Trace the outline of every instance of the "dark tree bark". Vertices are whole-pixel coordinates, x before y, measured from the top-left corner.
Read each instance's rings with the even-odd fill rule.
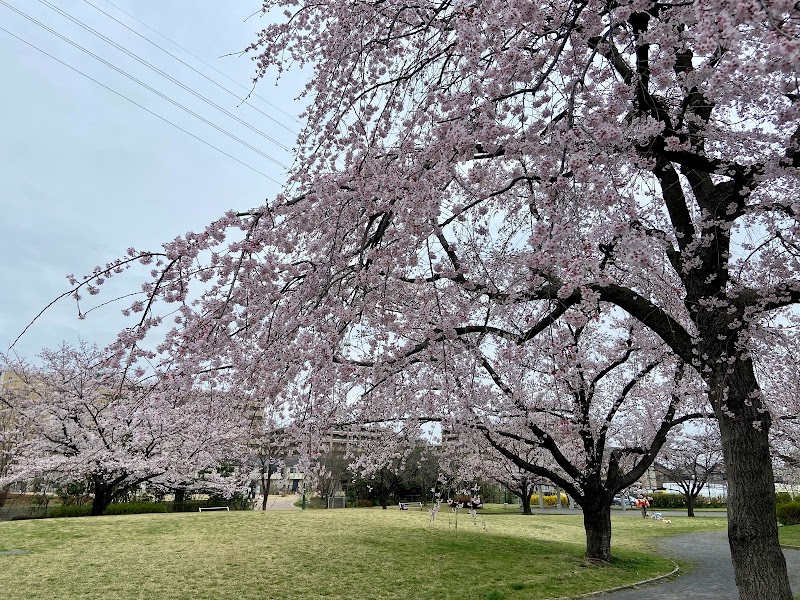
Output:
[[[586,536],[586,559],[590,561],[611,562],[611,535],[610,500],[606,499],[592,498],[591,500],[587,499],[582,506],[584,519],[584,525]]]
[[[785,560],[778,541],[774,479],[768,435],[770,424],[769,414],[758,410],[762,406],[752,394],[759,391],[750,360],[741,360],[734,371],[712,388],[713,404],[717,414],[721,433],[728,484],[728,533],[737,586],[743,599],[771,598],[790,600],[793,596],[789,585]],[[724,382],[729,392],[727,398],[721,397]]]
[[[270,484],[271,480],[271,476],[273,472],[273,468],[270,462],[267,467],[266,480],[265,479],[263,469],[261,475],[261,485],[263,498],[262,499],[262,504],[261,509],[262,511],[266,510]]]
[[[528,493],[524,493],[520,496],[523,510],[523,515],[532,515],[531,506],[531,495]]]
[[[180,512],[185,502],[185,490],[181,488],[175,490],[174,494],[173,509],[174,512]]]
[[[10,485],[0,487],[0,507],[3,507],[7,499],[10,489]]]
[[[695,517],[694,508],[695,501],[696,499],[696,495],[686,494],[687,508],[687,517]]]
[[[110,504],[114,496],[114,487],[98,477],[93,477],[94,491],[94,496],[90,513],[91,516],[100,516]]]
[[[396,485],[396,479],[391,471],[385,467],[382,467],[379,473],[378,486],[380,502],[382,509],[387,509],[389,498]]]
[[[262,498],[261,509],[262,511],[266,510],[267,503],[267,499],[265,490],[267,490],[267,481],[269,481],[265,478],[265,474],[262,470],[260,481],[261,486]]]

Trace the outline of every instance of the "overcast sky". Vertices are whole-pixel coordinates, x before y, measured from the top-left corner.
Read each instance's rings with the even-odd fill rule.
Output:
[[[94,266],[122,256],[129,246],[147,250],[190,230],[197,230],[227,210],[251,208],[277,192],[283,179],[285,170],[263,155],[287,166],[292,155],[270,139],[290,148],[301,123],[277,109],[296,116],[303,106],[294,100],[304,83],[300,74],[283,79],[277,88],[273,80],[262,81],[254,90],[274,107],[255,97],[251,101],[261,114],[141,38],[100,11],[104,11],[243,98],[246,91],[119,10],[124,10],[241,84],[248,87],[255,70],[250,56],[219,58],[248,46],[264,23],[260,15],[244,20],[261,7],[257,0],[234,2],[174,0],[165,1],[87,0],[0,0],[0,26],[264,174],[259,174],[74,71],[4,31],[0,31],[0,265],[0,349],[4,350],[44,306],[69,288],[66,274],[86,275]],[[15,346],[17,353],[31,358],[42,348],[81,338],[103,345],[109,342],[124,323],[119,306],[96,311],[79,321],[74,303],[66,299],[47,311]],[[48,2],[230,112],[257,131],[253,131],[53,10]],[[205,123],[7,7],[19,10],[210,122]],[[258,150],[260,154],[213,127],[217,126]],[[129,291],[132,280],[118,284],[118,291]]]

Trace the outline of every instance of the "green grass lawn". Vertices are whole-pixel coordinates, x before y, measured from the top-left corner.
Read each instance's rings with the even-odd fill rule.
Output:
[[[467,514],[441,513],[433,526],[426,512],[353,510],[330,511],[182,513],[43,520],[0,523],[0,546],[31,551],[28,555],[0,556],[0,587],[9,598],[168,598],[172,599],[295,598],[513,600],[566,596],[611,587],[669,572],[673,564],[666,558],[647,553],[656,537],[696,530],[725,528],[724,518],[673,519],[672,525],[626,517],[614,518],[614,562],[607,566],[588,566],[582,559],[584,540],[581,516],[549,515],[492,515],[473,522]]]
[[[779,528],[779,537],[781,544],[783,544],[797,548],[800,548],[800,525],[791,525],[789,526],[783,526]]]

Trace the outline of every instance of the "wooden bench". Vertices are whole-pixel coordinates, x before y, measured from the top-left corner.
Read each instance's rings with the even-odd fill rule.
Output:
[[[399,509],[402,510],[409,510],[412,505],[415,507],[419,507],[420,511],[424,510],[423,509],[423,505],[422,502],[400,502],[399,505]]]
[[[221,506],[223,507],[200,507],[198,512],[207,511],[223,510],[230,511],[229,507],[225,506]]]

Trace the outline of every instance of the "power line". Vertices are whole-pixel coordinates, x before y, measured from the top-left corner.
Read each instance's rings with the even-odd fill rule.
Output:
[[[265,138],[287,152],[291,153],[291,149],[272,137],[248,123],[198,92],[189,87],[167,73],[86,24],[73,16],[52,4],[46,0],[39,0],[40,3],[55,11],[72,22],[109,44],[121,51],[143,65],[147,67],[186,91],[235,120],[244,126]]]
[[[0,30],[52,59],[66,67],[127,101],[175,128],[217,151],[240,164],[277,184],[282,186],[283,183],[262,172],[223,150],[162,116],[156,113],[121,93],[117,91],[73,66],[61,60],[30,42],[0,26]]]
[[[210,126],[281,167],[288,170],[288,167],[269,155],[236,136],[171,98],[90,51],[75,42],[43,24],[25,13],[10,5],[4,0],[0,0],[0,3],[28,20],[32,22],[98,61],[152,92],[167,101]]]
[[[117,10],[172,44],[233,83],[248,92],[248,96],[252,95],[296,122],[302,125],[302,122],[294,116],[275,105],[261,96],[252,92],[248,88],[215,67],[183,46],[182,46],[157,30],[147,24],[109,0],[102,0],[107,4],[111,5]],[[256,11],[255,14],[262,11]],[[83,0],[90,4],[87,0]]]
[[[295,135],[299,133],[292,129],[270,115],[264,112],[237,94],[208,76],[166,49],[113,16],[88,0],[84,0],[85,3],[147,42],[160,50],[226,92],[285,129]],[[248,89],[240,84],[187,50],[148,26],[115,5],[109,2],[113,6],[130,17],[156,33],[168,41],[193,57],[232,81],[246,90]],[[262,98],[266,103],[299,123],[298,120],[279,108]]]

